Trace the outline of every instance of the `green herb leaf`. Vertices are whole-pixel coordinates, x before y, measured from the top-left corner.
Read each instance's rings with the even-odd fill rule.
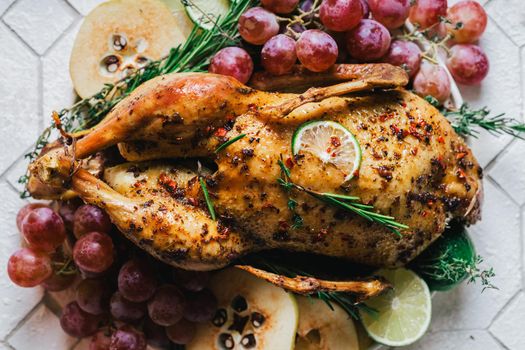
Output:
[[[201,176],[199,179],[199,180],[205,199],[211,218],[215,221],[216,219],[216,214],[213,205],[213,203],[209,195],[209,194],[205,181]]]
[[[217,146],[216,150],[213,152],[217,154],[218,153],[225,149],[225,148],[238,141],[246,136],[246,134],[241,134],[227,141],[218,147]]]

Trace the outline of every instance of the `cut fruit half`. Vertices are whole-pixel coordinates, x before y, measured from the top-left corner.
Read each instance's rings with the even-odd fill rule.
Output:
[[[218,300],[218,308],[212,321],[198,326],[196,334],[192,342],[186,346],[187,350],[261,349],[265,350],[284,349],[293,349],[297,327],[298,315],[297,305],[293,295],[244,271],[234,268],[229,268],[215,274],[211,281],[211,288]]]
[[[212,29],[216,21],[220,15],[221,19],[229,10],[231,1],[229,0],[216,0],[212,1],[208,0],[191,0],[193,1],[184,4],[187,13],[189,18],[197,25],[202,28],[206,30]]]
[[[299,321],[295,346],[295,350],[329,350],[334,349],[359,350],[358,335],[353,321],[345,311],[341,307],[336,304],[332,304],[333,310],[328,307],[325,302],[318,299],[300,296],[295,297],[299,308]]]
[[[422,337],[428,328],[431,318],[431,297],[429,289],[424,280],[419,277],[413,272],[406,269],[401,268],[393,270],[380,270],[376,274],[384,277],[390,281],[394,286],[394,290],[387,292],[380,296],[369,299],[365,304],[369,307],[374,309],[379,313],[376,315],[372,315],[366,312],[361,312],[362,323],[371,338],[380,343],[390,346],[406,346],[413,343]]]
[[[172,13],[185,39],[189,36],[195,25],[191,19],[189,18],[184,5],[183,5],[181,0],[162,0],[168,7]]]
[[[82,98],[90,97],[101,90],[105,84],[111,84],[121,79],[134,70],[145,66],[148,62],[159,59],[167,55],[171,48],[175,47],[182,43],[185,39],[175,18],[165,4],[159,0],[112,0],[99,5],[85,17],[74,43],[70,60],[70,74],[75,89]]]
[[[294,156],[303,152],[307,152],[312,154],[318,158],[324,163],[328,163],[333,165],[345,174],[345,182],[351,180],[355,175],[360,166],[362,154],[359,143],[355,137],[349,130],[339,123],[332,121],[313,121],[301,125],[295,132],[292,138],[292,152]]]

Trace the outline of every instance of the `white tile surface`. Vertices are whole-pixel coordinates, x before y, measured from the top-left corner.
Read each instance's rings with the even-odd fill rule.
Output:
[[[15,0],[0,0],[0,15],[2,15],[5,11],[14,1]]]
[[[511,38],[515,42],[520,46],[525,45],[525,32],[523,29],[525,26],[525,2],[522,0],[506,0],[500,1],[493,1],[487,5],[487,9],[490,16],[494,18]]]
[[[44,305],[40,305],[30,316],[28,320],[9,337],[8,343],[16,349],[68,349],[76,343],[77,339],[69,336],[63,332],[60,326],[58,318]]]
[[[20,236],[16,227],[15,218],[19,208],[25,204],[13,190],[6,184],[0,184],[0,191],[1,195],[0,206],[0,227],[2,227],[2,234],[0,240],[0,338],[4,339],[7,334],[36,306],[43,296],[43,292],[41,288],[22,288],[17,286],[12,283],[7,275],[6,267],[9,256],[20,247]]]
[[[39,54],[43,54],[59,36],[70,25],[74,18],[74,11],[58,0],[18,0],[7,12],[4,16],[4,21],[30,46]]]
[[[523,325],[523,321],[525,317],[525,295],[522,291],[510,303],[497,318],[490,328],[490,332],[507,347],[512,350],[518,350],[525,349],[525,333],[522,328],[518,327],[518,325]]]
[[[66,0],[79,12],[84,16],[88,14],[91,10],[101,3],[105,2],[105,0]]]
[[[39,59],[23,44],[19,40],[12,31],[0,22],[0,46],[4,53],[0,55],[0,106],[2,125],[0,129],[0,153],[0,173],[2,173],[35,141],[39,127]]]
[[[522,141],[516,140],[506,149],[493,165],[489,171],[489,175],[520,205],[525,204],[525,177],[517,176],[525,167],[525,157],[523,157],[524,145]]]
[[[420,341],[413,345],[406,348],[408,350],[424,350],[429,349],[452,350],[496,350],[503,349],[491,336],[487,331],[471,330],[469,331],[457,331],[432,333],[428,334]]]

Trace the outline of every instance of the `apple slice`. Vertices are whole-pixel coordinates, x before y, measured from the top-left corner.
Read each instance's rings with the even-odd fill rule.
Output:
[[[296,298],[299,309],[299,315],[300,317],[297,332],[295,350],[327,350],[334,349],[359,350],[358,337],[354,323],[350,317],[341,307],[336,304],[332,304],[333,310],[330,309],[326,303],[318,299],[301,296],[297,296]]]
[[[149,61],[159,59],[167,55],[171,48],[175,47],[182,43],[185,38],[176,19],[171,13],[168,7],[160,0],[113,0],[101,4],[89,13],[82,24],[74,44],[70,60],[70,74],[76,91],[83,98],[89,97],[100,91],[104,85],[113,83],[123,78],[132,71],[146,65]]]
[[[240,349],[279,350],[293,349],[298,319],[297,307],[294,296],[275,286],[244,271],[234,268],[228,268],[217,273],[212,277],[211,287],[218,300],[218,308],[212,321],[198,326],[196,334],[192,342],[186,346],[186,350],[209,350]]]

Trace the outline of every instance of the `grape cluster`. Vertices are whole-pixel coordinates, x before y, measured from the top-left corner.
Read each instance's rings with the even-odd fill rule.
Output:
[[[80,338],[91,337],[90,350],[145,350],[148,344],[167,349],[173,344],[186,344],[192,340],[196,331],[196,324],[211,320],[217,308],[217,300],[213,293],[206,287],[210,277],[209,273],[175,269],[153,259],[135,248],[127,241],[119,236],[106,213],[97,207],[73,201],[50,204],[32,203],[21,208],[17,216],[17,224],[24,240],[24,247],[13,254],[8,263],[8,273],[12,281],[21,287],[33,287],[40,285],[51,292],[72,288],[75,292],[75,300],[64,307],[60,320],[63,330],[71,336]]]
[[[243,48],[224,48],[212,60],[209,68],[210,72],[233,76],[243,83],[248,82],[254,69],[261,68],[275,76],[290,73],[297,61],[312,72],[324,72],[336,63],[371,62],[385,62],[405,68],[417,93],[423,96],[431,95],[443,103],[450,95],[450,76],[444,67],[437,64],[436,55],[447,54],[446,66],[457,83],[470,85],[477,84],[487,75],[489,67],[487,56],[475,43],[484,32],[487,22],[487,16],[482,6],[474,0],[462,0],[449,8],[446,0],[263,0],[260,7],[249,8],[240,18],[238,24],[239,33],[243,40]],[[407,21],[417,27],[415,32],[402,34],[402,27]],[[422,45],[423,40],[430,45]]]

